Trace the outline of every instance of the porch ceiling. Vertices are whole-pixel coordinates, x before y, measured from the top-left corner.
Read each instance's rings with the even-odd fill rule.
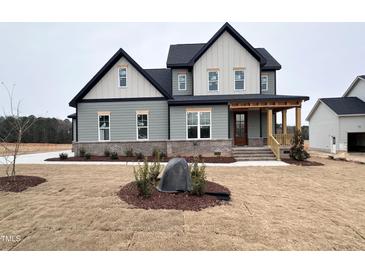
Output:
[[[229,108],[232,110],[244,110],[265,109],[271,109],[275,111],[280,111],[286,109],[294,108],[297,107],[301,107],[302,100],[270,100],[266,101],[261,101],[239,102],[233,102],[229,103]]]

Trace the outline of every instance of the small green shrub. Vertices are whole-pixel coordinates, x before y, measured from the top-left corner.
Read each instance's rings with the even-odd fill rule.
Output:
[[[125,156],[129,157],[133,157],[133,148],[129,148],[124,151],[125,155]]]
[[[154,149],[153,147],[152,155],[154,158],[158,157],[160,154],[160,150],[159,149],[155,147]]]
[[[310,157],[310,155],[304,148],[304,139],[300,130],[296,130],[294,133],[294,135],[291,141],[291,146],[290,150],[289,155],[292,159],[294,159],[298,161],[303,161]]]
[[[115,160],[119,159],[118,158],[118,153],[116,152],[112,152],[110,155],[110,159]]]
[[[206,179],[205,165],[203,163],[199,168],[198,160],[196,159],[195,158],[193,164],[189,166],[190,171],[192,179],[192,189],[191,193],[194,195],[201,196],[203,195],[205,191]]]
[[[150,196],[151,194],[151,185],[149,175],[149,166],[147,161],[146,158],[143,164],[144,165],[138,165],[138,169],[134,168],[134,171],[135,181],[138,191],[139,195],[144,197],[146,198]]]
[[[66,160],[68,158],[68,154],[66,153],[61,153],[60,152],[59,157],[61,160]]]
[[[110,157],[110,151],[106,149],[104,152],[104,156],[106,157]]]
[[[85,153],[84,155],[85,159],[89,160],[91,158],[91,154],[89,153]]]
[[[149,177],[151,182],[156,182],[159,175],[161,171],[160,157],[158,153],[157,156],[154,161],[152,165],[149,168]]]
[[[163,159],[167,157],[167,156],[164,152],[160,152],[160,159]]]
[[[215,151],[214,154],[215,156],[220,157],[221,156],[221,152],[219,151]]]
[[[143,153],[139,152],[137,153],[135,153],[135,155],[138,161],[139,160],[143,160],[144,158],[144,157]]]
[[[85,149],[81,148],[80,148],[79,152],[79,156],[82,157],[84,157],[86,152]]]

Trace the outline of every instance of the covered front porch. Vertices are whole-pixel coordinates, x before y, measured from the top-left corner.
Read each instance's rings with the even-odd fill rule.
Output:
[[[229,102],[229,133],[234,146],[251,146],[255,147],[268,145],[278,160],[281,158],[281,148],[289,147],[293,134],[288,132],[287,121],[287,114],[289,109],[295,109],[295,129],[299,130],[301,127],[301,107],[303,99],[300,98],[296,99],[281,100],[274,99],[239,102]],[[281,129],[277,127],[278,122],[276,118],[278,113],[281,113]]]

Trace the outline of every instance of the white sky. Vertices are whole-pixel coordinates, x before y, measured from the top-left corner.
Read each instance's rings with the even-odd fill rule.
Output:
[[[16,97],[22,100],[22,110],[24,114],[33,114],[37,116],[49,116],[63,119],[75,110],[67,104],[117,50],[121,47],[144,68],[154,68],[165,67],[169,44],[206,42],[224,23],[0,23],[0,81],[4,81],[7,85],[16,84]],[[282,68],[277,74],[277,93],[287,95],[307,95],[311,98],[303,106],[302,118],[303,122],[317,98],[341,96],[356,76],[365,73],[364,61],[365,49],[364,23],[231,23],[233,27],[255,47],[264,47],[281,63]],[[0,88],[0,109],[7,108],[8,102],[4,90]],[[294,112],[289,112],[288,123],[294,124]]]

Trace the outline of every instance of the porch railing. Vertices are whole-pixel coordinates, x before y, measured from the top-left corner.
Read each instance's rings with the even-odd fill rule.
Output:
[[[268,139],[268,145],[271,149],[275,156],[276,156],[277,160],[280,160],[280,144],[273,135],[270,135]]]
[[[293,137],[293,134],[273,134],[273,136],[277,141],[280,145],[284,145],[286,146],[291,145],[291,141]]]

